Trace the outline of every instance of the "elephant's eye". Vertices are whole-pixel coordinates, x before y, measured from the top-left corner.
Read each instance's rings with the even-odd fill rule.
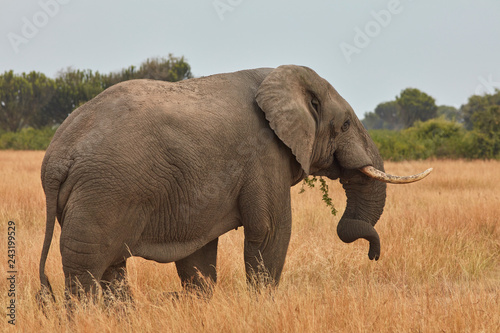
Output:
[[[350,120],[348,119],[349,120],[345,121],[341,128],[342,132],[346,132],[349,129],[350,125]]]

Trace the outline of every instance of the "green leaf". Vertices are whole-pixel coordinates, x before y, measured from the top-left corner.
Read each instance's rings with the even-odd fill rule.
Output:
[[[336,215],[337,211],[333,204],[333,202],[328,193],[329,189],[325,179],[324,180],[321,176],[320,179],[320,190],[322,193],[322,200],[325,202],[326,206],[330,208],[331,210],[332,215]],[[315,188],[315,183],[318,181],[316,177],[312,176],[314,177],[308,177],[303,180],[302,186],[299,192],[299,194],[304,193],[305,191],[304,185],[306,185],[311,188]]]

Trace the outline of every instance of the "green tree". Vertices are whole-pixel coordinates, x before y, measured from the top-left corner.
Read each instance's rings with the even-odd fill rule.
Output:
[[[33,71],[27,74],[23,73],[19,75],[14,74],[12,70],[0,76],[0,128],[9,131],[16,132],[27,126],[40,125],[36,122],[40,119],[40,112],[50,101],[55,92],[55,85],[53,80],[38,72]]]
[[[411,127],[417,121],[424,121],[438,117],[438,107],[436,106],[434,98],[419,90],[414,88],[407,88],[401,92],[399,96],[396,96],[395,100],[378,104],[373,112],[366,113],[362,123],[369,129],[380,129],[399,130]],[[446,116],[452,116],[453,110],[449,109],[452,107],[443,107],[441,111],[450,113],[450,115],[446,114]]]
[[[466,104],[461,106],[460,111],[459,111],[464,123],[465,129],[472,130],[474,126],[474,122],[473,118],[476,113],[486,112],[485,111],[488,107],[496,105],[500,106],[500,90],[496,88],[495,93],[491,94],[479,95],[474,95],[469,98]]]
[[[462,120],[461,113],[454,107],[453,106],[441,105],[442,106],[438,106],[437,113],[437,117],[442,117],[447,120],[450,121],[462,122]]]
[[[169,54],[168,58],[154,58],[148,59],[137,68],[136,66],[131,66],[117,73],[113,73],[109,75],[109,85],[115,84],[124,81],[134,79],[151,79],[171,82],[175,82],[191,78],[193,77],[191,71],[190,65],[185,61],[184,57],[175,57],[171,54]]]
[[[403,124],[404,128],[409,128],[417,121],[425,121],[437,117],[437,107],[435,103],[435,99],[423,92],[415,88],[407,88],[401,92],[400,96],[396,97],[396,101],[400,108],[400,117]]]
[[[472,116],[473,130],[470,134],[471,145],[470,150],[473,158],[500,158],[500,106],[496,105],[489,105],[484,110],[475,112]]]
[[[401,114],[402,110],[399,104],[395,101],[381,103],[376,107],[374,112],[384,121],[384,129],[399,130],[403,128],[403,124],[401,120]]]
[[[40,123],[44,126],[49,125],[59,124],[78,106],[91,99],[104,90],[109,82],[109,79],[98,72],[94,72],[90,70],[74,70],[70,68],[60,71],[55,81],[56,91],[47,105],[41,111],[41,119]]]
[[[176,58],[169,54],[169,58],[158,58],[148,59],[143,63],[141,65],[139,69],[138,74],[141,78],[159,80],[173,82],[180,81],[186,79],[192,78],[192,76],[189,64],[185,62],[183,57],[179,58]]]
[[[365,127],[366,128],[370,130],[374,129],[376,130],[380,129],[384,129],[384,121],[374,112],[365,112],[363,120],[362,118],[362,123]]]
[[[148,59],[138,67],[131,66],[118,73],[113,73],[106,75],[90,70],[76,70],[69,68],[58,73],[55,80],[48,78],[42,73],[35,72],[16,74],[12,71],[6,72],[0,76],[0,130],[16,132],[27,127],[32,127],[37,129],[62,123],[75,108],[88,101],[104,90],[112,85],[126,80],[137,79],[151,79],[175,82],[192,77],[190,66],[183,57],[175,57],[171,54],[166,58],[158,58]]]
[[[377,105],[374,112],[382,119],[386,122],[390,123],[391,124],[396,124],[399,122],[400,114],[401,110],[399,104],[395,101],[392,101],[388,102],[384,102]]]
[[[403,128],[403,125],[401,121],[401,109],[399,105],[396,101],[390,101],[378,104],[374,112],[365,113],[365,117],[362,121],[366,128],[371,129],[378,129],[399,130]]]

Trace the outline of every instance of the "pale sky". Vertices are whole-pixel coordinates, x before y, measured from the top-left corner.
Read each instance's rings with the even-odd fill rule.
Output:
[[[361,119],[366,111],[371,111],[381,102],[392,100],[406,87],[415,87],[434,97],[438,104],[459,106],[475,93],[484,94],[500,87],[500,0],[453,1],[423,0],[308,1],[220,0],[149,1],[61,0],[0,0],[0,73],[11,69],[18,73],[36,70],[53,77],[63,68],[90,69],[106,73],[139,64],[148,58],[168,55],[185,56],[195,77],[258,67],[276,67],[284,63],[309,66],[330,82],[353,107]]]

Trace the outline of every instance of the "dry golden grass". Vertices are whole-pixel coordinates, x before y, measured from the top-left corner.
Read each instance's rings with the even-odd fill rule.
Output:
[[[74,331],[79,332],[200,332],[419,332],[499,332],[500,325],[500,161],[437,161],[385,163],[389,173],[404,174],[419,172],[431,165],[435,170],[430,177],[421,182],[409,185],[389,186],[385,212],[377,225],[382,244],[381,259],[377,262],[368,261],[368,242],[361,240],[346,246],[336,236],[336,226],[345,206],[345,196],[338,182],[330,182],[330,192],[340,213],[335,217],[331,216],[317,189],[309,189],[298,195],[299,187],[293,188],[293,233],[280,287],[273,297],[265,295],[256,297],[248,293],[244,277],[242,229],[221,236],[218,265],[219,283],[210,302],[188,297],[175,301],[164,296],[164,292],[181,289],[173,264],[159,264],[136,258],[129,260],[129,279],[136,302],[134,307],[109,312],[99,305],[80,306],[76,309],[73,322],[68,322],[62,300],[64,283],[58,239],[60,234],[58,226],[48,259],[46,271],[52,282],[58,302],[47,310],[48,318],[38,309],[34,296],[39,288],[38,265],[44,232],[45,217],[44,198],[40,183],[39,173],[43,152],[22,152],[0,151],[0,219],[2,226],[0,241],[2,258],[0,265],[0,305],[2,316],[1,328],[32,332]],[[7,223],[10,219],[16,222],[17,308],[15,329],[7,323],[6,308],[10,299],[7,295]]]

